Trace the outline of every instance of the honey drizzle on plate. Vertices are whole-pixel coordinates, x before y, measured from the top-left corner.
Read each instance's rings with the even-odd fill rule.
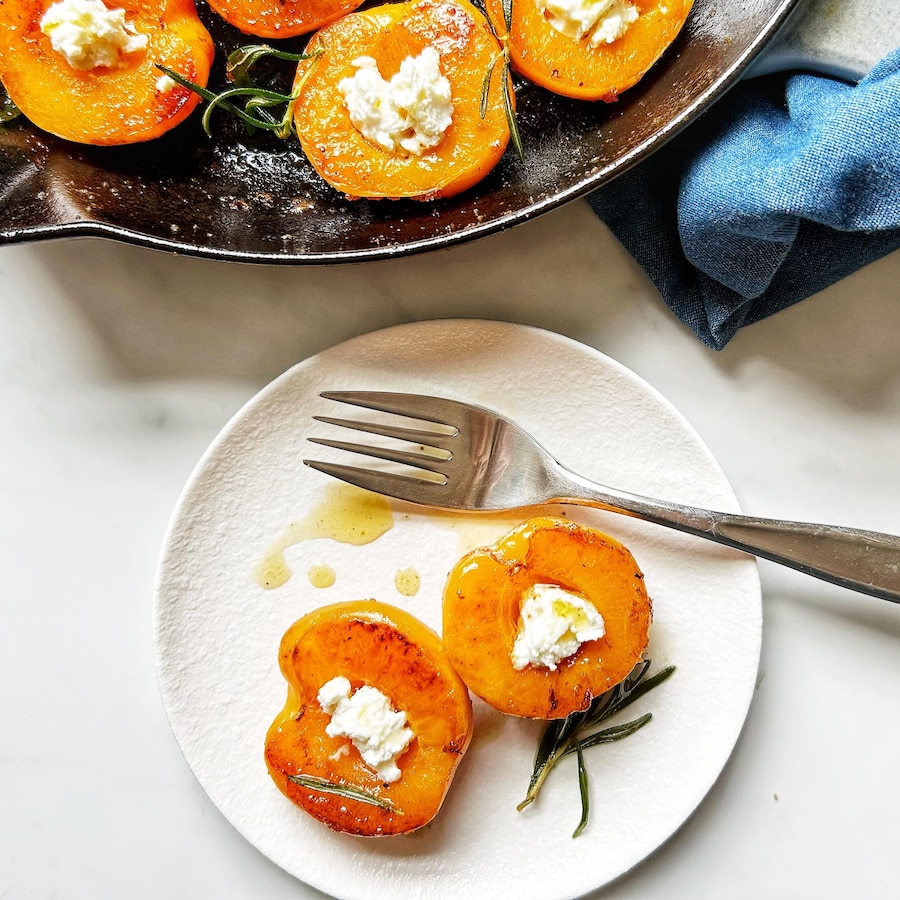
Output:
[[[328,538],[338,542],[356,545],[369,544],[394,527],[393,509],[385,498],[337,481],[327,487],[322,498],[307,515],[290,523],[266,551],[262,559],[253,569],[254,580],[264,589],[275,589],[286,583],[293,574],[285,558],[285,550],[299,543],[320,538]],[[317,586],[328,586],[320,583],[323,578],[327,580],[328,574],[323,568],[314,567],[317,572],[310,571],[310,581]]]

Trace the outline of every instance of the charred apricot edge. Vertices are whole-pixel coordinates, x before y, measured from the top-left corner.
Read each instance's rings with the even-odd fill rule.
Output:
[[[294,623],[282,637],[279,658],[281,671],[288,683],[287,701],[268,731],[264,755],[269,772],[280,791],[301,808],[335,830],[365,836],[388,835],[409,832],[426,824],[438,813],[458,765],[470,743],[473,726],[471,701],[465,685],[449,663],[437,635],[419,620],[400,609],[372,600],[344,602],[320,608]],[[322,685],[340,674],[349,680],[354,691],[366,683],[388,695],[395,709],[404,711],[415,738],[398,760],[402,775],[397,782],[382,784],[347,739],[329,737],[325,731],[331,717],[321,709],[316,696]],[[314,791],[287,780],[297,772],[362,789],[390,803],[399,813],[360,801]]]
[[[213,41],[197,15],[193,0],[103,0],[110,9],[125,8],[127,21],[148,38],[147,49],[126,55],[117,68],[99,67],[84,72],[72,68],[64,56],[53,49],[49,38],[40,29],[40,21],[53,0],[4,0],[0,5],[0,79],[17,108],[38,128],[73,142],[101,145],[118,145],[155,139],[185,119],[201,99],[196,93],[179,85],[164,91],[156,86],[162,73],[154,65],[163,64],[195,83],[205,87],[214,55]]]
[[[461,559],[448,575],[443,602],[443,644],[452,664],[472,692],[502,712],[518,716],[545,719],[560,718],[588,707],[592,699],[624,679],[641,657],[648,643],[651,609],[642,574],[630,552],[622,544],[607,535],[563,519],[540,517],[525,522],[490,546],[474,550]],[[574,655],[560,662],[556,670],[529,665],[516,672],[509,657],[517,634],[523,593],[533,585],[543,583],[554,584],[584,597],[596,607],[605,621],[606,634],[599,640],[584,642]]]
[[[308,33],[332,22],[360,6],[363,0],[208,0],[210,7],[227,22],[246,34],[272,39],[286,38]]]
[[[317,173],[336,189],[353,198],[409,198],[429,200],[458,194],[483,178],[497,164],[509,141],[509,131],[503,107],[501,67],[495,65],[486,116],[480,117],[482,86],[489,68],[500,49],[482,13],[465,0],[415,0],[409,3],[389,4],[355,12],[316,33],[308,43],[307,53],[321,52],[320,57],[299,64],[295,91],[302,85],[293,120],[303,149]],[[351,62],[361,56],[374,57],[383,78],[391,79],[407,56],[417,56],[429,44],[439,51],[441,70],[452,86],[453,120],[438,146],[420,156],[403,156],[386,151],[366,139],[351,123],[338,83],[356,72]]]
[[[577,41],[557,31],[543,15],[540,0],[513,0],[512,25],[509,36],[511,59],[514,69],[528,79],[552,92],[577,99],[615,101],[620,94],[637,83],[659,58],[679,33],[693,5],[693,0],[632,0],[640,14],[624,35],[612,43],[593,47],[584,39]],[[499,34],[506,33],[501,0],[486,0],[486,9]]]

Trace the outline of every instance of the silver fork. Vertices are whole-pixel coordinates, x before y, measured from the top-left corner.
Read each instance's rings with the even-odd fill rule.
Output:
[[[382,392],[341,391],[321,393],[323,398],[431,423],[439,428],[386,424],[314,415],[317,421],[419,445],[414,449],[391,448],[313,437],[309,441],[419,469],[420,476],[305,459],[307,465],[364,489],[417,504],[448,510],[469,511],[501,511],[552,503],[585,505],[622,513],[697,536],[794,568],[809,575],[873,596],[900,603],[900,536],[842,527],[752,517],[690,507],[619,491],[590,481],[563,467],[523,429],[501,415],[478,406],[424,395]]]

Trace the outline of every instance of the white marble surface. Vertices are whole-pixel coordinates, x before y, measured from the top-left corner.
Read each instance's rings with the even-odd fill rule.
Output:
[[[750,75],[755,76],[777,71],[795,70],[819,73],[857,82],[883,57],[900,45],[900,2],[896,0],[799,0],[788,23],[751,66]]]
[[[151,600],[157,555],[171,509],[196,460],[227,419],[265,383],[295,362],[349,336],[414,319],[472,316],[530,323],[580,339],[626,364],[661,390],[691,421],[727,471],[746,512],[900,531],[900,254],[894,254],[794,308],[745,330],[720,354],[705,348],[671,316],[643,274],[581,201],[505,234],[428,256],[342,268],[257,268],[180,258],[95,240],[0,248],[0,564],[0,735],[0,897],[304,899],[320,896],[275,867],[242,839],[209,803],[180,756],[159,699],[151,643]],[[605,898],[796,898],[895,897],[900,874],[896,845],[900,799],[900,609],[761,562],[765,622],[760,679],[745,731],[723,775],[693,818],[653,857],[598,896]]]

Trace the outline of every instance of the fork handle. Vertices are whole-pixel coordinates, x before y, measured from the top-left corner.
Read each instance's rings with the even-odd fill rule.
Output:
[[[578,488],[578,497],[558,498],[559,502],[593,506],[630,515],[713,541],[798,570],[807,574],[865,594],[900,603],[900,536],[844,527],[761,518],[718,512],[670,503],[603,489],[571,473],[566,473]]]

